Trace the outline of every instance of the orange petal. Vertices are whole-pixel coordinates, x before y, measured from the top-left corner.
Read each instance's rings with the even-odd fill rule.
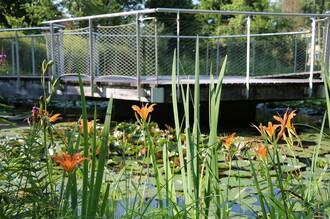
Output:
[[[58,112],[57,114],[55,114],[49,118],[50,123],[51,122],[53,122],[57,121],[57,120],[60,115]]]

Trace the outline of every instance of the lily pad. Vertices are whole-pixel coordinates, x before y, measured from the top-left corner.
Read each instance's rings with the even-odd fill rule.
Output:
[[[235,187],[240,186],[238,187],[245,186],[250,186],[254,184],[253,180],[247,178],[231,177],[224,177],[220,179],[220,183],[223,183],[221,184],[227,185],[231,187]]]

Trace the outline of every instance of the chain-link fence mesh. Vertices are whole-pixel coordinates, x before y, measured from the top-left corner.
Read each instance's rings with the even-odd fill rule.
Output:
[[[108,26],[97,26],[93,33],[93,43],[92,48],[94,64],[93,71],[96,76],[107,76],[111,75],[120,76],[137,76],[137,63],[139,60],[141,75],[155,75],[156,71],[156,48],[155,25],[153,21],[147,20],[143,22],[139,22],[139,27],[134,23],[124,25]],[[88,28],[65,31],[60,31],[55,37],[55,47],[56,67],[58,75],[71,74],[75,74],[79,70],[81,74],[90,75],[90,55],[91,57],[89,40],[90,34]]]
[[[171,54],[173,54],[174,49],[179,50],[180,69],[180,73],[191,75],[194,71],[194,63],[196,36],[199,35],[200,62],[199,62],[201,74],[218,74],[221,68],[224,57],[228,56],[226,71],[226,75],[245,76],[247,71],[247,63],[249,59],[249,70],[250,76],[272,75],[290,73],[307,72],[310,70],[311,50],[311,31],[300,31],[300,33],[293,34],[289,32],[277,35],[268,33],[264,36],[259,36],[251,31],[250,46],[250,56],[247,57],[247,28],[245,22],[240,28],[241,34],[234,35],[216,36],[201,35],[196,32],[198,24],[191,22],[191,19],[180,20],[178,25],[176,18],[169,16],[159,21],[159,26],[172,36],[162,36],[162,32],[159,32],[159,38],[164,37],[161,44],[159,42],[158,46],[161,56]],[[314,70],[320,70],[320,59],[322,55],[323,46],[318,42],[327,37],[324,33],[324,23],[318,23],[318,27],[316,30],[316,36],[315,57]],[[172,58],[166,58],[159,61],[160,67],[160,74],[170,74]],[[216,20],[214,15],[212,19],[209,14],[210,20]],[[253,30],[255,24],[251,23]],[[168,48],[164,53],[164,47]],[[179,37],[176,36],[178,30]]]
[[[158,75],[157,63],[158,59],[158,43],[156,35],[157,35],[157,27],[154,19],[152,17],[151,19],[147,19],[143,20],[140,24],[140,47],[141,71],[141,75],[146,76]]]
[[[136,76],[136,68],[137,62],[136,57],[137,53],[136,38],[136,27],[135,22],[131,24],[116,26],[101,26],[97,28],[97,33],[96,37],[98,44],[97,51],[95,56],[98,57],[99,63],[99,67],[97,71],[99,76],[111,75],[132,76]]]
[[[71,74],[76,74],[78,73],[86,75],[90,75],[90,67],[89,69],[90,62],[89,29],[87,28],[81,28],[83,29],[65,30],[60,30],[56,36],[54,44],[55,44],[55,61],[58,75]]]
[[[250,71],[251,75],[265,75],[265,71],[266,72],[271,75],[276,74],[292,73],[301,72],[306,72],[309,68],[306,58],[308,49],[306,46],[306,41],[309,38],[302,37],[295,35],[288,36],[279,36],[275,37],[270,41],[265,37],[257,37],[253,38],[251,45],[251,58]]]
[[[41,75],[41,66],[43,61],[48,59],[47,58],[47,52],[45,46],[45,35],[44,34],[40,35],[31,35],[23,36],[19,38],[19,59],[20,75]]]
[[[5,38],[0,38],[1,51],[0,58],[0,74],[3,75],[14,75],[15,73],[15,50],[14,52],[15,46],[14,37],[3,37]]]
[[[30,76],[41,75],[41,65],[42,61],[47,59],[47,52],[44,34],[24,35],[20,33],[15,34],[14,32],[7,34],[6,38],[0,36],[0,75],[13,75]]]

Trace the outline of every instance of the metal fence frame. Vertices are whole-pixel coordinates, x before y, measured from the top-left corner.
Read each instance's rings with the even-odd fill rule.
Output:
[[[136,44],[139,49],[139,41],[140,35],[139,22],[140,22],[139,18],[143,13],[143,15],[153,13],[177,13],[177,30],[176,34],[177,42],[177,46],[176,50],[177,54],[177,74],[180,74],[179,60],[180,48],[180,40],[182,36],[180,34],[180,14],[190,13],[209,14],[232,15],[244,15],[248,18],[246,20],[247,24],[246,37],[246,85],[246,89],[247,93],[249,92],[250,68],[251,39],[252,35],[250,26],[251,22],[251,16],[285,16],[306,17],[310,17],[311,21],[311,57],[309,83],[310,90],[312,89],[313,83],[313,79],[315,56],[316,28],[316,24],[319,22],[326,22],[326,35],[324,44],[323,59],[326,64],[326,66],[329,70],[329,52],[327,48],[329,48],[329,39],[328,35],[329,31],[329,14],[313,14],[291,13],[283,13],[261,12],[251,12],[229,11],[198,10],[186,9],[158,8],[156,9],[148,9],[144,10],[109,14],[74,18],[64,19],[60,20],[56,20],[44,22],[44,24],[49,24],[52,28],[54,24],[61,22],[69,22],[86,20],[90,21],[89,22],[90,31],[92,28],[92,20],[97,19],[104,18],[108,18],[122,16],[136,16],[136,25],[137,42]],[[136,74],[137,82],[137,86],[138,92],[141,87],[140,80],[141,82],[140,61],[139,63],[140,55],[138,51],[137,56],[137,76]],[[94,71],[94,67],[92,64],[90,67],[90,72]],[[91,74],[91,84],[93,84],[93,74]],[[92,31],[90,33],[90,40],[93,36]],[[317,19],[317,17],[322,17],[322,19]],[[91,61],[93,60],[91,55]],[[92,46],[92,43],[89,45]],[[92,48],[89,49],[92,51]],[[140,99],[140,91],[139,94]]]
[[[46,40],[47,33],[35,34],[18,34],[24,31],[28,32],[31,31],[35,31],[48,32],[52,30],[48,25],[43,27],[34,27],[20,28],[0,29],[0,32],[13,32],[13,34],[10,34],[11,36],[0,37],[0,45],[4,39],[4,41],[9,40],[11,45],[10,52],[5,54],[3,50],[3,44],[1,50],[1,64],[2,69],[9,62],[11,63],[10,68],[11,74],[7,71],[5,76],[12,76],[16,77],[16,86],[19,87],[21,82],[20,81],[21,76],[26,76],[28,70],[29,72],[29,76],[37,76],[38,67],[41,67],[41,63],[47,57],[40,58],[37,49],[42,49],[45,53],[49,52],[47,48],[41,48],[35,45],[40,40]],[[25,69],[23,66],[29,64],[20,58],[25,59],[25,53],[30,53],[31,57],[30,64],[30,70]],[[30,51],[20,51],[25,47],[21,45],[26,39],[30,41],[24,45],[28,44]],[[60,25],[54,25],[53,28],[57,29],[64,27]],[[7,61],[7,58],[12,59]],[[45,45],[48,43],[44,43]]]

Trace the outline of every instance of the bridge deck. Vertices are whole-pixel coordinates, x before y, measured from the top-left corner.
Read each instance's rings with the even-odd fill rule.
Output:
[[[250,84],[283,84],[309,83],[309,72],[304,73],[296,73],[276,75],[260,76],[253,76],[248,79],[244,76],[225,76],[223,80],[223,85],[238,84],[246,84],[247,82]],[[110,85],[120,84],[122,85],[127,84],[131,86],[137,86],[137,77],[121,76],[100,76],[94,78],[94,82],[99,83],[106,83]],[[150,87],[166,85],[172,85],[172,76],[142,76],[140,80],[142,85],[149,85]],[[177,83],[184,84],[195,84],[195,76],[188,76],[182,75],[177,77]],[[200,85],[206,84],[205,85],[211,84],[211,79],[209,75],[200,75]],[[66,82],[77,82],[77,76],[67,75],[69,76],[64,76],[62,80]],[[320,72],[315,72],[314,75],[313,82],[318,82],[322,81],[320,74]],[[87,82],[91,80],[89,76],[83,76],[83,81]],[[216,83],[219,77],[214,76],[214,82]]]
[[[245,100],[256,101],[288,100],[297,99],[323,98],[323,82],[320,73],[315,73],[313,80],[313,88],[310,89],[309,73],[303,74],[290,74],[271,76],[259,76],[250,77],[247,82],[247,78],[242,76],[225,76],[223,80],[222,100],[227,101]],[[138,100],[154,102],[171,102],[171,94],[172,76],[142,76],[140,79],[141,88],[139,96],[137,88],[138,81],[135,77],[113,76],[102,76],[93,78],[93,86],[91,86],[91,78],[83,75],[82,79],[86,96],[97,98],[110,98],[112,95],[115,99],[132,100]],[[36,76],[20,76],[19,78],[15,76],[0,76],[0,82],[2,85],[0,88],[0,95],[4,97],[15,98],[38,98],[41,94],[40,77]],[[60,85],[56,92],[55,98],[66,99],[79,98],[80,93],[78,76],[68,75],[62,77]],[[210,75],[202,75],[200,78],[201,100],[206,102],[208,99],[209,86],[211,83]],[[195,83],[194,76],[178,76],[176,84],[189,85],[193,88]],[[218,78],[214,76],[214,83],[216,83]],[[8,92],[14,88],[16,92]],[[249,87],[245,86],[248,81]]]

